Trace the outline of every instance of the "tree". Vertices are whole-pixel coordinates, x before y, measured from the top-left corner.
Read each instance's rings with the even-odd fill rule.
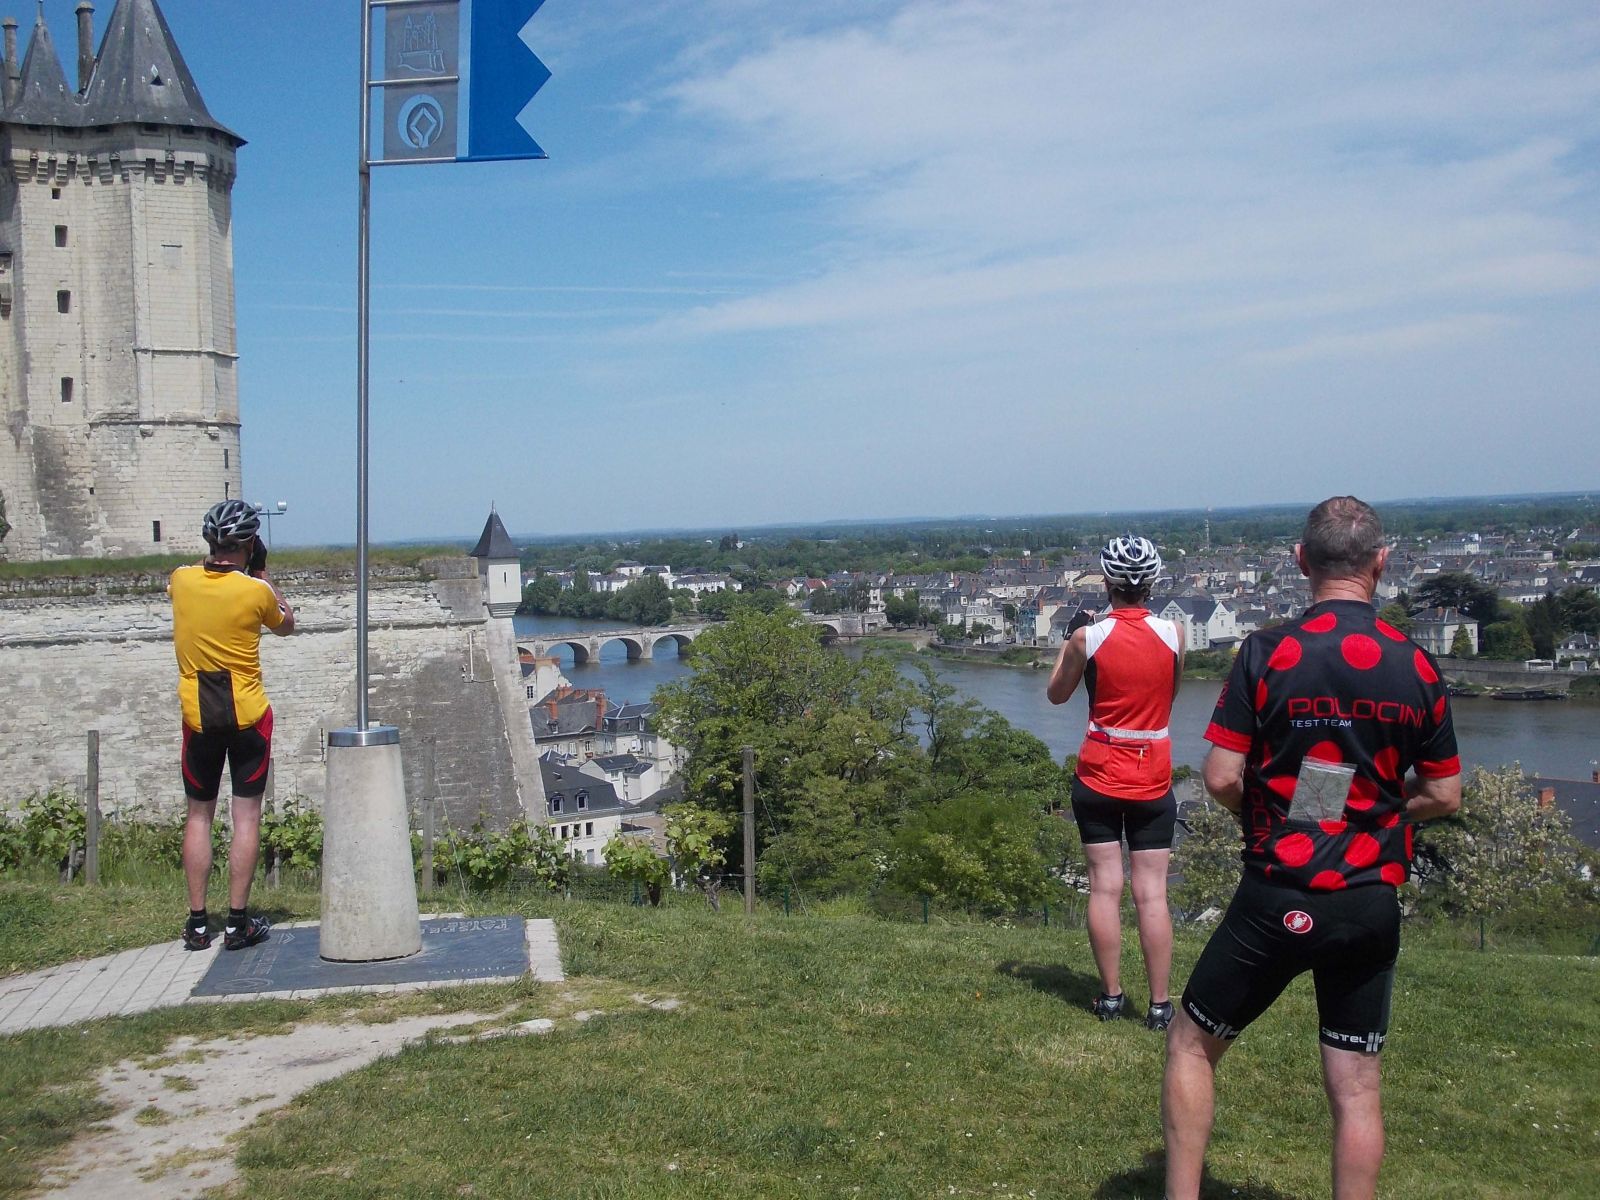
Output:
[[[889,596],[885,601],[885,615],[891,624],[904,627],[919,623],[921,610],[918,592],[912,589],[903,596]]]
[[[1461,658],[1473,657],[1476,652],[1473,646],[1471,636],[1466,626],[1459,626],[1454,635],[1450,649],[1450,656]]]
[[[996,631],[985,622],[974,622],[968,632],[972,640],[981,643]]]
[[[1185,808],[1186,833],[1177,846],[1172,862],[1174,873],[1182,876],[1182,883],[1173,890],[1174,902],[1185,911],[1195,916],[1209,908],[1225,908],[1238,886],[1241,874],[1242,839],[1239,818],[1211,800]]]
[[[662,887],[671,874],[667,861],[658,856],[647,840],[636,836],[631,837],[619,835],[611,838],[603,847],[602,854],[609,872],[617,877],[644,885],[651,906],[659,906]]]
[[[1412,611],[1416,612],[1429,607],[1454,608],[1483,624],[1495,621],[1498,602],[1495,590],[1465,572],[1442,573],[1427,580],[1418,588],[1411,602]]]
[[[1008,627],[1015,627],[1018,616],[1018,608],[1014,603],[1006,602],[1002,607],[1002,615],[1004,623]]]
[[[1593,590],[1577,585],[1570,585],[1562,591],[1559,597],[1564,623],[1568,629],[1600,636],[1600,596]]]
[[[1477,767],[1465,783],[1461,810],[1450,819],[1422,827],[1417,840],[1416,867],[1424,893],[1450,915],[1489,916],[1520,904],[1538,903],[1541,893],[1581,883],[1582,866],[1566,815],[1553,805],[1541,805],[1517,764],[1493,770]]]
[[[558,578],[541,573],[524,587],[522,601],[517,610],[522,613],[554,614],[559,611],[563,590]]]
[[[664,582],[657,574],[647,574],[633,581],[612,596],[608,605],[608,614],[615,619],[646,626],[666,624],[671,618],[673,610],[672,599]]]
[[[1542,658],[1553,659],[1558,645],[1567,629],[1562,608],[1554,593],[1547,591],[1544,597],[1532,604],[1525,606],[1523,615],[1535,655]]]
[[[1522,661],[1535,656],[1534,646],[1520,605],[1503,601],[1498,608],[1498,619],[1480,629],[1480,652],[1484,658],[1506,661]]]
[[[1041,900],[1049,890],[1047,851],[1051,832],[1040,813],[1020,798],[990,793],[967,793],[912,814],[895,839],[891,882],[899,891],[926,896],[971,910],[1013,910]]]
[[[830,615],[839,612],[841,607],[840,597],[831,588],[822,587],[811,592],[808,603],[811,612],[820,615]]]
[[[1408,609],[1397,601],[1384,606],[1378,613],[1379,618],[1404,633],[1409,633],[1413,626],[1412,618]]]
[[[677,618],[693,617],[696,610],[694,594],[689,588],[677,588],[671,592],[672,615]]]
[[[859,781],[915,747],[910,734],[910,686],[873,654],[857,660],[825,650],[815,628],[790,609],[767,613],[735,606],[725,623],[701,634],[686,654],[693,673],[657,690],[663,731],[686,755],[682,777],[689,800],[730,814],[741,810],[742,745],[755,747],[758,789],[775,816],[800,799],[804,770],[818,770]],[[827,735],[830,720],[848,716],[847,762]],[[801,762],[815,752],[823,761]]]
[[[604,617],[607,612],[608,598],[605,594],[595,591],[588,571],[580,567],[574,572],[572,587],[561,594],[558,609],[560,615],[588,618]]]
[[[962,640],[967,636],[964,621],[959,620],[955,622],[939,624],[937,631],[940,640],[944,642],[953,642]]]
[[[713,911],[720,911],[719,889],[727,854],[722,842],[734,832],[735,821],[732,815],[703,808],[690,804],[677,804],[670,809],[666,818],[666,832],[669,854],[681,878],[695,880]]]

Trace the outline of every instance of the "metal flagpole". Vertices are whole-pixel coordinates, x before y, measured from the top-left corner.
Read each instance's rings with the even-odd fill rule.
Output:
[[[362,0],[360,121],[359,150],[358,259],[358,360],[357,565],[356,662],[356,730],[368,728],[368,514],[369,489],[368,466],[370,255],[370,95],[372,36],[372,12],[370,0]]]

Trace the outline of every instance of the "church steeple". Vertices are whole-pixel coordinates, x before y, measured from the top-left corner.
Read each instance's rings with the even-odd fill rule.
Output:
[[[84,100],[84,123],[91,126],[136,123],[188,126],[222,132],[242,145],[243,140],[217,121],[210,113],[155,0],[118,0],[107,26]]]

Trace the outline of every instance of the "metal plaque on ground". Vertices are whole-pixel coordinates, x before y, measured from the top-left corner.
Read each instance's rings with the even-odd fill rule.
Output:
[[[274,929],[266,941],[238,952],[221,951],[191,994],[201,996],[273,993],[341,987],[368,987],[391,984],[520,978],[530,967],[523,917],[509,917],[429,919],[421,922],[422,948],[417,954],[402,959],[360,963],[328,962],[319,957],[319,925]]]

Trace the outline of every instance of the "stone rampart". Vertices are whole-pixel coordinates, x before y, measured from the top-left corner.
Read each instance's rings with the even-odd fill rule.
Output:
[[[184,804],[177,765],[180,732],[169,606],[162,595],[0,599],[0,802],[10,807],[32,792],[63,782],[75,786],[85,771],[85,730],[100,730],[102,806],[109,811],[137,806],[177,812]],[[452,825],[467,826],[481,812],[497,826],[522,813],[505,720],[487,650],[488,637],[477,577],[373,586],[369,596],[369,717],[400,726],[409,798],[413,804],[422,796],[424,749],[431,740],[435,750],[435,784]],[[297,632],[289,638],[262,636],[262,657],[266,686],[275,711],[274,757],[278,795],[300,792],[319,805],[323,799],[325,733],[352,723],[355,715],[355,597],[353,587],[285,588],[297,612]]]
[[[1521,662],[1501,662],[1489,660],[1442,657],[1438,661],[1448,681],[1457,684],[1470,684],[1502,690],[1541,689],[1554,692],[1567,693],[1574,680],[1591,677],[1587,673],[1549,670],[1529,670]]]

